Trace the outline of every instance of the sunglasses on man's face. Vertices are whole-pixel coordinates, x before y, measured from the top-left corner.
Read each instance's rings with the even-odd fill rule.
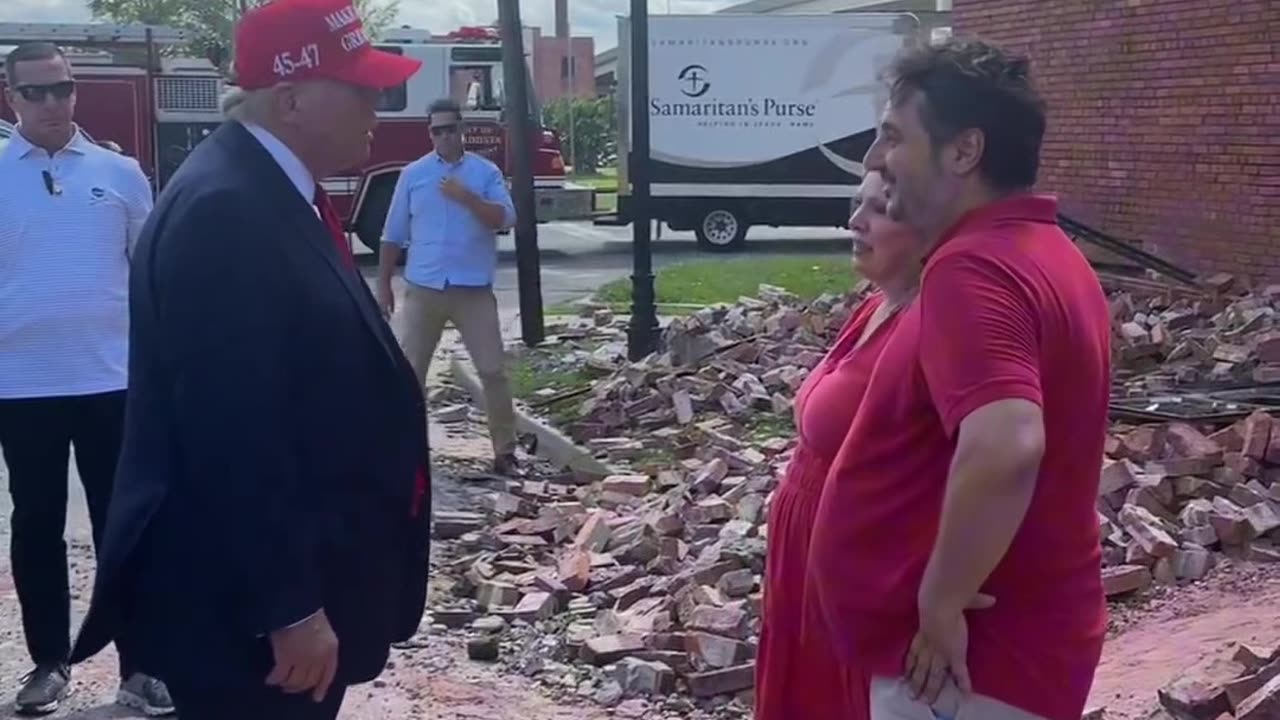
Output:
[[[74,93],[76,86],[75,81],[70,80],[47,84],[30,84],[20,85],[15,88],[16,92],[29,102],[38,103],[43,102],[50,96],[57,100],[66,100]]]
[[[456,124],[444,124],[446,125],[431,126],[430,131],[431,135],[437,137],[449,134],[453,134],[459,132],[459,126]]]

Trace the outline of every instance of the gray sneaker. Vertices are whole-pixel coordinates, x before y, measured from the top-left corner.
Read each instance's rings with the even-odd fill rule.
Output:
[[[157,717],[175,714],[176,710],[166,686],[159,680],[140,673],[136,673],[122,683],[116,699],[118,704],[141,711],[148,717]]]
[[[70,671],[66,665],[39,666],[21,679],[22,686],[17,695],[15,706],[16,712],[21,715],[46,715],[55,712],[63,699],[67,697],[69,690]]]

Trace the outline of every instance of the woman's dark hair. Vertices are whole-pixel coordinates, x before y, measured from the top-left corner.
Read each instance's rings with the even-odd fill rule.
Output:
[[[983,132],[985,144],[979,168],[984,179],[997,190],[1010,191],[1034,186],[1038,174],[1040,149],[1046,126],[1046,107],[1030,80],[1028,57],[1011,54],[981,41],[952,39],[945,42],[910,48],[897,57],[885,73],[892,103],[896,108],[917,94],[921,97],[919,118],[935,146],[950,140],[963,131],[975,128]]]

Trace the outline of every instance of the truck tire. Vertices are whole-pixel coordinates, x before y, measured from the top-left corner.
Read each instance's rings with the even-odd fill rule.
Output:
[[[375,253],[379,253],[386,218],[395,188],[396,176],[383,176],[374,180],[359,211],[355,224],[355,232],[360,242]]]
[[[699,249],[715,252],[732,252],[739,251],[744,247],[746,234],[749,226],[741,210],[724,206],[713,206],[703,213],[694,228]]]

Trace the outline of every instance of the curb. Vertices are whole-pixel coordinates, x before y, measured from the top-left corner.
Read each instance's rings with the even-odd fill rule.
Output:
[[[556,464],[594,475],[610,475],[618,472],[595,458],[563,433],[530,414],[517,404],[514,409],[518,432],[533,433],[538,437],[537,454]],[[473,401],[483,405],[483,389],[478,377],[469,363],[454,356],[450,362],[450,370],[454,379],[471,397]]]

